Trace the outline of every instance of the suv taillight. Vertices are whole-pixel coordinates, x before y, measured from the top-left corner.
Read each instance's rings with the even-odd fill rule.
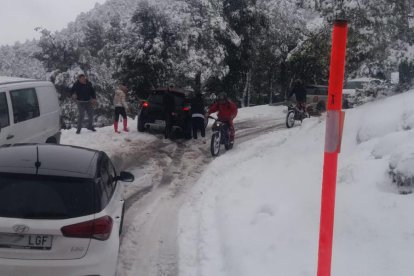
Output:
[[[62,227],[61,231],[64,237],[82,238],[91,238],[99,240],[107,240],[110,236],[112,230],[113,224],[113,219],[109,216],[105,216],[97,219],[75,224],[70,225]]]
[[[142,103],[142,107],[145,108],[147,108],[149,105],[149,103],[145,101],[145,102]]]

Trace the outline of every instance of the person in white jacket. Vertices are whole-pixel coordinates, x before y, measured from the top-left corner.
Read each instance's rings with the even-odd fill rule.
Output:
[[[126,99],[126,93],[128,92],[128,88],[125,84],[121,83],[118,88],[115,92],[114,100],[113,101],[115,109],[114,129],[116,133],[121,133],[118,129],[118,123],[120,114],[123,118],[123,130],[126,132],[130,131],[129,130],[127,126],[127,117],[126,112],[128,109],[128,105]]]

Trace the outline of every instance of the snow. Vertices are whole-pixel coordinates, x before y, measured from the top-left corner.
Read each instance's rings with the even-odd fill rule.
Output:
[[[325,121],[321,118],[311,118],[296,128],[276,131],[238,145],[233,150],[216,159],[208,168],[194,187],[180,214],[179,241],[180,275],[316,275],[320,209],[320,204]],[[411,275],[414,268],[411,258],[414,241],[414,223],[412,219],[413,195],[401,195],[389,176],[390,164],[412,175],[414,171],[413,152],[413,116],[414,90],[354,109],[347,110],[338,175],[332,275]],[[262,113],[269,107],[263,107]]]
[[[150,179],[148,179],[148,172],[143,172],[136,160],[138,156],[135,156],[136,152],[135,148],[145,147],[149,143],[158,139],[156,136],[145,133],[137,133],[136,128],[134,130],[132,126],[136,126],[136,120],[129,120],[130,132],[123,132],[120,134],[115,134],[114,131],[113,126],[101,128],[97,128],[97,132],[91,132],[84,127],[79,135],[75,134],[76,129],[62,130],[61,144],[63,144],[91,148],[97,150],[104,151],[112,160],[117,168],[122,169],[126,168],[135,175],[135,180],[133,183],[126,185],[125,198],[139,190],[149,186]],[[132,162],[135,166],[130,169]],[[121,121],[119,125],[123,125]]]
[[[311,118],[291,129],[272,129],[264,135],[242,142],[244,130],[240,128],[236,135],[236,144],[233,150],[226,152],[209,163],[199,179],[183,191],[179,201],[170,202],[150,194],[128,213],[127,228],[119,258],[121,265],[117,272],[123,275],[137,275],[143,270],[138,259],[149,253],[138,250],[136,240],[141,235],[152,235],[151,231],[159,225],[162,238],[166,236],[166,229],[162,229],[162,220],[175,217],[173,210],[180,210],[177,234],[178,254],[178,271],[180,276],[235,275],[285,275],[294,276],[316,275],[317,263],[325,121],[324,116]],[[396,275],[409,276],[414,269],[411,252],[414,245],[413,194],[400,194],[397,185],[392,183],[391,170],[403,173],[408,177],[414,176],[414,148],[412,144],[414,136],[414,90],[351,109],[346,110],[344,133],[339,159],[332,269],[332,275],[370,275],[383,276]],[[126,197],[151,184],[152,170],[160,170],[160,166],[156,164],[142,167],[133,155],[140,152],[140,148],[152,143],[155,147],[162,146],[163,153],[176,148],[173,142],[165,141],[157,135],[139,133],[133,128],[131,132],[114,135],[112,127],[105,127],[94,133],[85,129],[77,136],[74,129],[62,131],[62,143],[88,147],[106,151],[120,168],[131,168],[137,179],[127,187]],[[286,107],[258,106],[240,109],[236,119],[237,125],[269,124],[272,119],[283,124]],[[170,211],[163,215],[154,217],[155,226],[146,232],[140,226],[158,206],[162,211],[170,205]],[[183,158],[185,168],[192,160],[186,160],[198,146],[188,143],[183,145],[189,152]],[[141,240],[151,239],[144,246],[162,245],[155,234],[154,238],[141,236]],[[133,127],[137,122],[132,120],[128,124]],[[208,154],[205,148],[198,155]],[[147,200],[148,207],[140,207]]]
[[[21,81],[25,81],[34,80],[32,79],[20,78],[10,77],[4,76],[0,76],[0,83],[16,82]]]

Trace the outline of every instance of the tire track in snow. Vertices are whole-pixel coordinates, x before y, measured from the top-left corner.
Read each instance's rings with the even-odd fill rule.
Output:
[[[206,136],[208,140],[207,144],[195,144],[191,141],[166,141],[162,139],[147,144],[131,145],[131,150],[127,160],[118,161],[123,169],[139,166],[147,173],[151,179],[150,185],[136,191],[126,199],[126,207],[124,232],[121,238],[121,244],[118,268],[118,276],[137,276],[141,275],[174,276],[178,275],[178,247],[177,243],[178,211],[185,198],[186,193],[199,178],[207,165],[213,160],[209,151],[211,132],[207,131]],[[236,143],[240,143],[254,138],[261,135],[284,127],[284,120],[270,120],[236,122]]]

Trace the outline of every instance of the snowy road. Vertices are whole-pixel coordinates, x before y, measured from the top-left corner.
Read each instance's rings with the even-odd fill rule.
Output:
[[[144,184],[138,189],[128,195],[126,201],[126,209],[118,269],[118,276],[178,275],[177,234],[178,210],[186,198],[186,193],[198,179],[207,165],[214,160],[211,156],[209,150],[209,142],[203,145],[200,140],[196,145],[191,141],[166,141],[158,134],[159,139],[145,143],[135,142],[130,144],[129,158],[121,157],[117,160],[119,165],[124,168],[131,168],[140,163],[140,167],[134,170],[134,174],[141,177]],[[253,119],[255,118],[236,122],[236,146],[233,150],[237,150],[237,144],[254,138],[258,136],[284,127],[284,118],[267,118]],[[209,130],[206,137],[210,137]]]

